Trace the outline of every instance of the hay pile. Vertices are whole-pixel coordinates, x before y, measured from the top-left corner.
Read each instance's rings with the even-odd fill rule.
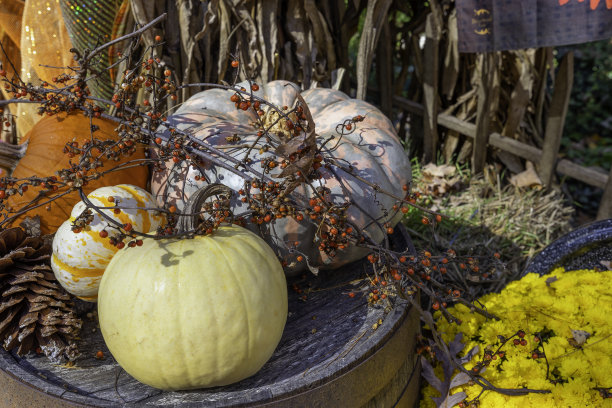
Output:
[[[441,223],[434,226],[421,224],[422,212],[414,210],[408,213],[404,221],[410,232],[417,248],[426,249],[441,254],[451,247],[459,255],[492,258],[497,252],[504,266],[504,271],[496,277],[495,282],[488,282],[484,291],[497,290],[521,274],[528,260],[554,240],[572,229],[570,222],[575,211],[566,201],[561,193],[536,186],[532,188],[519,188],[509,184],[504,186],[499,172],[491,166],[487,168],[482,176],[472,177],[469,171],[458,166],[428,164],[423,167],[414,165],[414,189],[422,194],[420,204],[445,216]]]

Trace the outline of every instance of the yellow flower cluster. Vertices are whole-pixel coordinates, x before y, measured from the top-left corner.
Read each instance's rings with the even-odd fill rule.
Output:
[[[512,340],[504,345],[505,359],[495,359],[482,376],[498,388],[524,388],[550,390],[548,394],[529,394],[522,396],[508,396],[487,390],[479,397],[480,407],[532,407],[536,408],[551,407],[612,407],[612,398],[603,399],[595,388],[612,386],[612,294],[610,290],[612,271],[594,271],[590,270],[566,271],[560,268],[547,275],[528,274],[519,281],[510,283],[501,293],[485,295],[479,300],[490,312],[500,317],[501,321],[487,320],[461,304],[448,310],[462,321],[461,325],[449,324],[436,313],[438,330],[446,342],[451,342],[459,331],[463,332],[463,338],[466,343],[464,353],[478,344],[480,352],[464,367],[469,369],[483,359],[485,347],[499,344],[498,335],[510,336],[520,330],[525,330],[526,346],[514,345]],[[550,372],[564,381],[555,385],[546,379],[547,368],[545,358],[532,359],[532,351],[539,347],[533,335],[545,331],[552,335],[543,345],[550,367]],[[477,397],[482,389],[479,385],[465,385],[452,389],[451,394],[462,391],[466,392],[468,401]],[[420,407],[436,407],[431,398],[440,395],[432,386],[426,386]],[[576,341],[573,330],[585,331],[590,335],[582,345]]]

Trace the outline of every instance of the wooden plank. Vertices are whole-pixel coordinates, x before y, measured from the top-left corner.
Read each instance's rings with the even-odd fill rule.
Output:
[[[608,219],[612,219],[612,168],[609,174],[608,178],[600,204],[597,216],[597,220]]]
[[[376,71],[379,89],[380,89],[380,105],[382,112],[390,118],[392,115],[393,104],[392,97],[394,92],[393,83],[394,76],[393,67],[393,58],[391,45],[392,43],[390,29],[388,24],[383,24],[381,29],[380,40],[378,41],[376,55]]]
[[[387,24],[386,19],[392,0],[368,0],[366,10],[364,24],[359,44],[356,66],[357,85],[356,98],[365,100],[367,89],[367,85],[374,53],[381,29],[382,24]]]
[[[424,114],[424,127],[423,156],[424,162],[430,162],[435,160],[438,143],[437,118],[439,110],[438,89],[439,54],[440,32],[440,28],[433,12],[427,16],[425,28],[426,38],[424,52],[423,92],[425,109]]]
[[[496,69],[496,53],[487,53],[481,56],[482,60],[480,66],[481,68],[477,94],[478,96],[478,104],[476,122],[476,132],[474,138],[474,145],[472,151],[472,171],[476,174],[480,173],[484,168],[490,131],[490,123],[492,108],[492,96],[494,84],[494,72]]]
[[[489,141],[492,146],[513,154],[520,157],[533,162],[539,162],[541,155],[541,150],[533,146],[521,142],[512,138],[505,137],[497,133],[493,133],[490,137]]]
[[[425,110],[423,105],[419,103],[397,95],[393,96],[393,102],[397,105],[402,109],[407,111],[411,113],[423,116]],[[446,115],[449,116],[451,115]]]
[[[508,137],[514,137],[517,132],[524,117],[524,115],[530,103],[533,85],[533,68],[534,63],[535,49],[528,50],[518,50],[513,52],[515,64],[515,69],[520,73],[510,97],[510,103],[507,110],[506,120],[503,127],[501,134]]]
[[[476,134],[476,125],[462,120],[453,115],[445,114],[438,114],[438,124],[439,124],[449,129],[454,130],[464,135],[474,138]]]
[[[552,184],[562,136],[565,119],[567,112],[574,77],[573,68],[574,62],[573,51],[569,51],[563,58],[555,81],[554,89],[545,130],[544,142],[542,152],[542,157],[539,163],[539,175],[545,186],[551,186]]]
[[[567,159],[562,159],[557,163],[556,169],[560,174],[568,176],[592,186],[604,189],[608,181],[608,177],[606,174],[588,167],[581,166]]]
[[[566,159],[561,159],[556,165],[556,171],[563,175],[568,176],[592,186],[600,188],[606,188],[609,178],[606,174],[596,170],[576,164]],[[542,151],[536,147],[523,143],[514,139],[502,136],[497,133],[492,133],[489,137],[489,145],[516,155],[522,158],[533,162],[538,163],[542,155]],[[451,115],[441,113],[438,116],[438,124],[468,137],[474,138],[476,131],[476,126],[471,123],[463,121]],[[394,96],[394,102],[403,109],[409,110],[417,115],[422,105],[398,96]]]

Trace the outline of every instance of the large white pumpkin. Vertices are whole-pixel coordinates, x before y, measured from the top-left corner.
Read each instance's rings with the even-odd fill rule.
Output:
[[[102,276],[111,259],[118,250],[116,246],[111,245],[109,238],[119,233],[116,229],[109,227],[109,223],[93,210],[93,220],[87,228],[78,233],[72,232],[72,224],[75,220],[87,207],[83,201],[79,201],[73,208],[69,219],[63,223],[55,234],[52,246],[53,252],[51,260],[51,266],[58,281],[68,292],[84,300],[91,301],[96,301],[99,284]],[[101,210],[105,214],[121,224],[131,223],[134,230],[146,233],[156,230],[163,222],[163,216],[157,212],[144,208],[155,208],[156,204],[152,195],[142,188],[126,184],[121,184],[116,186],[97,188],[86,197],[97,207],[110,207],[117,205],[124,207],[118,215],[112,209]],[[100,236],[101,230],[106,230],[109,235],[105,238]]]
[[[109,350],[123,369],[139,381],[157,388],[169,390],[183,390],[225,385],[244,379],[256,373],[271,356],[280,340],[287,317],[287,293],[285,277],[280,263],[271,249],[261,238],[240,226],[222,227],[212,235],[185,239],[162,240],[146,239],[141,247],[121,249],[113,258],[102,279],[99,292],[98,309],[100,328]]]

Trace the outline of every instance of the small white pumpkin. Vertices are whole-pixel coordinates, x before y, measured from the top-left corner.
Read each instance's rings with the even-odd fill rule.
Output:
[[[68,292],[86,301],[96,301],[99,284],[102,276],[110,260],[119,249],[111,244],[109,238],[119,233],[115,227],[109,227],[109,223],[95,211],[93,211],[93,220],[83,231],[76,233],[72,231],[72,224],[79,215],[87,208],[83,201],[79,201],[73,208],[69,219],[62,224],[55,235],[52,246],[53,252],[51,260],[51,266],[58,281]],[[121,224],[131,223],[132,229],[145,233],[154,231],[162,224],[164,219],[162,215],[155,211],[144,209],[156,207],[156,202],[152,195],[140,187],[126,184],[99,188],[90,193],[87,197],[96,207],[112,207],[116,205],[124,207],[119,214],[115,214],[110,208],[101,211]],[[108,237],[104,238],[99,234],[103,230],[107,231]]]
[[[281,338],[286,321],[288,307],[286,281],[282,267],[275,254],[263,239],[242,227],[229,226],[220,228],[209,236],[197,236],[192,239],[144,239],[143,246],[122,249],[112,259],[102,279],[99,292],[98,311],[101,332],[110,351],[122,368],[139,381],[157,388],[169,390],[184,390],[225,385],[242,380],[256,373],[272,355]]]

